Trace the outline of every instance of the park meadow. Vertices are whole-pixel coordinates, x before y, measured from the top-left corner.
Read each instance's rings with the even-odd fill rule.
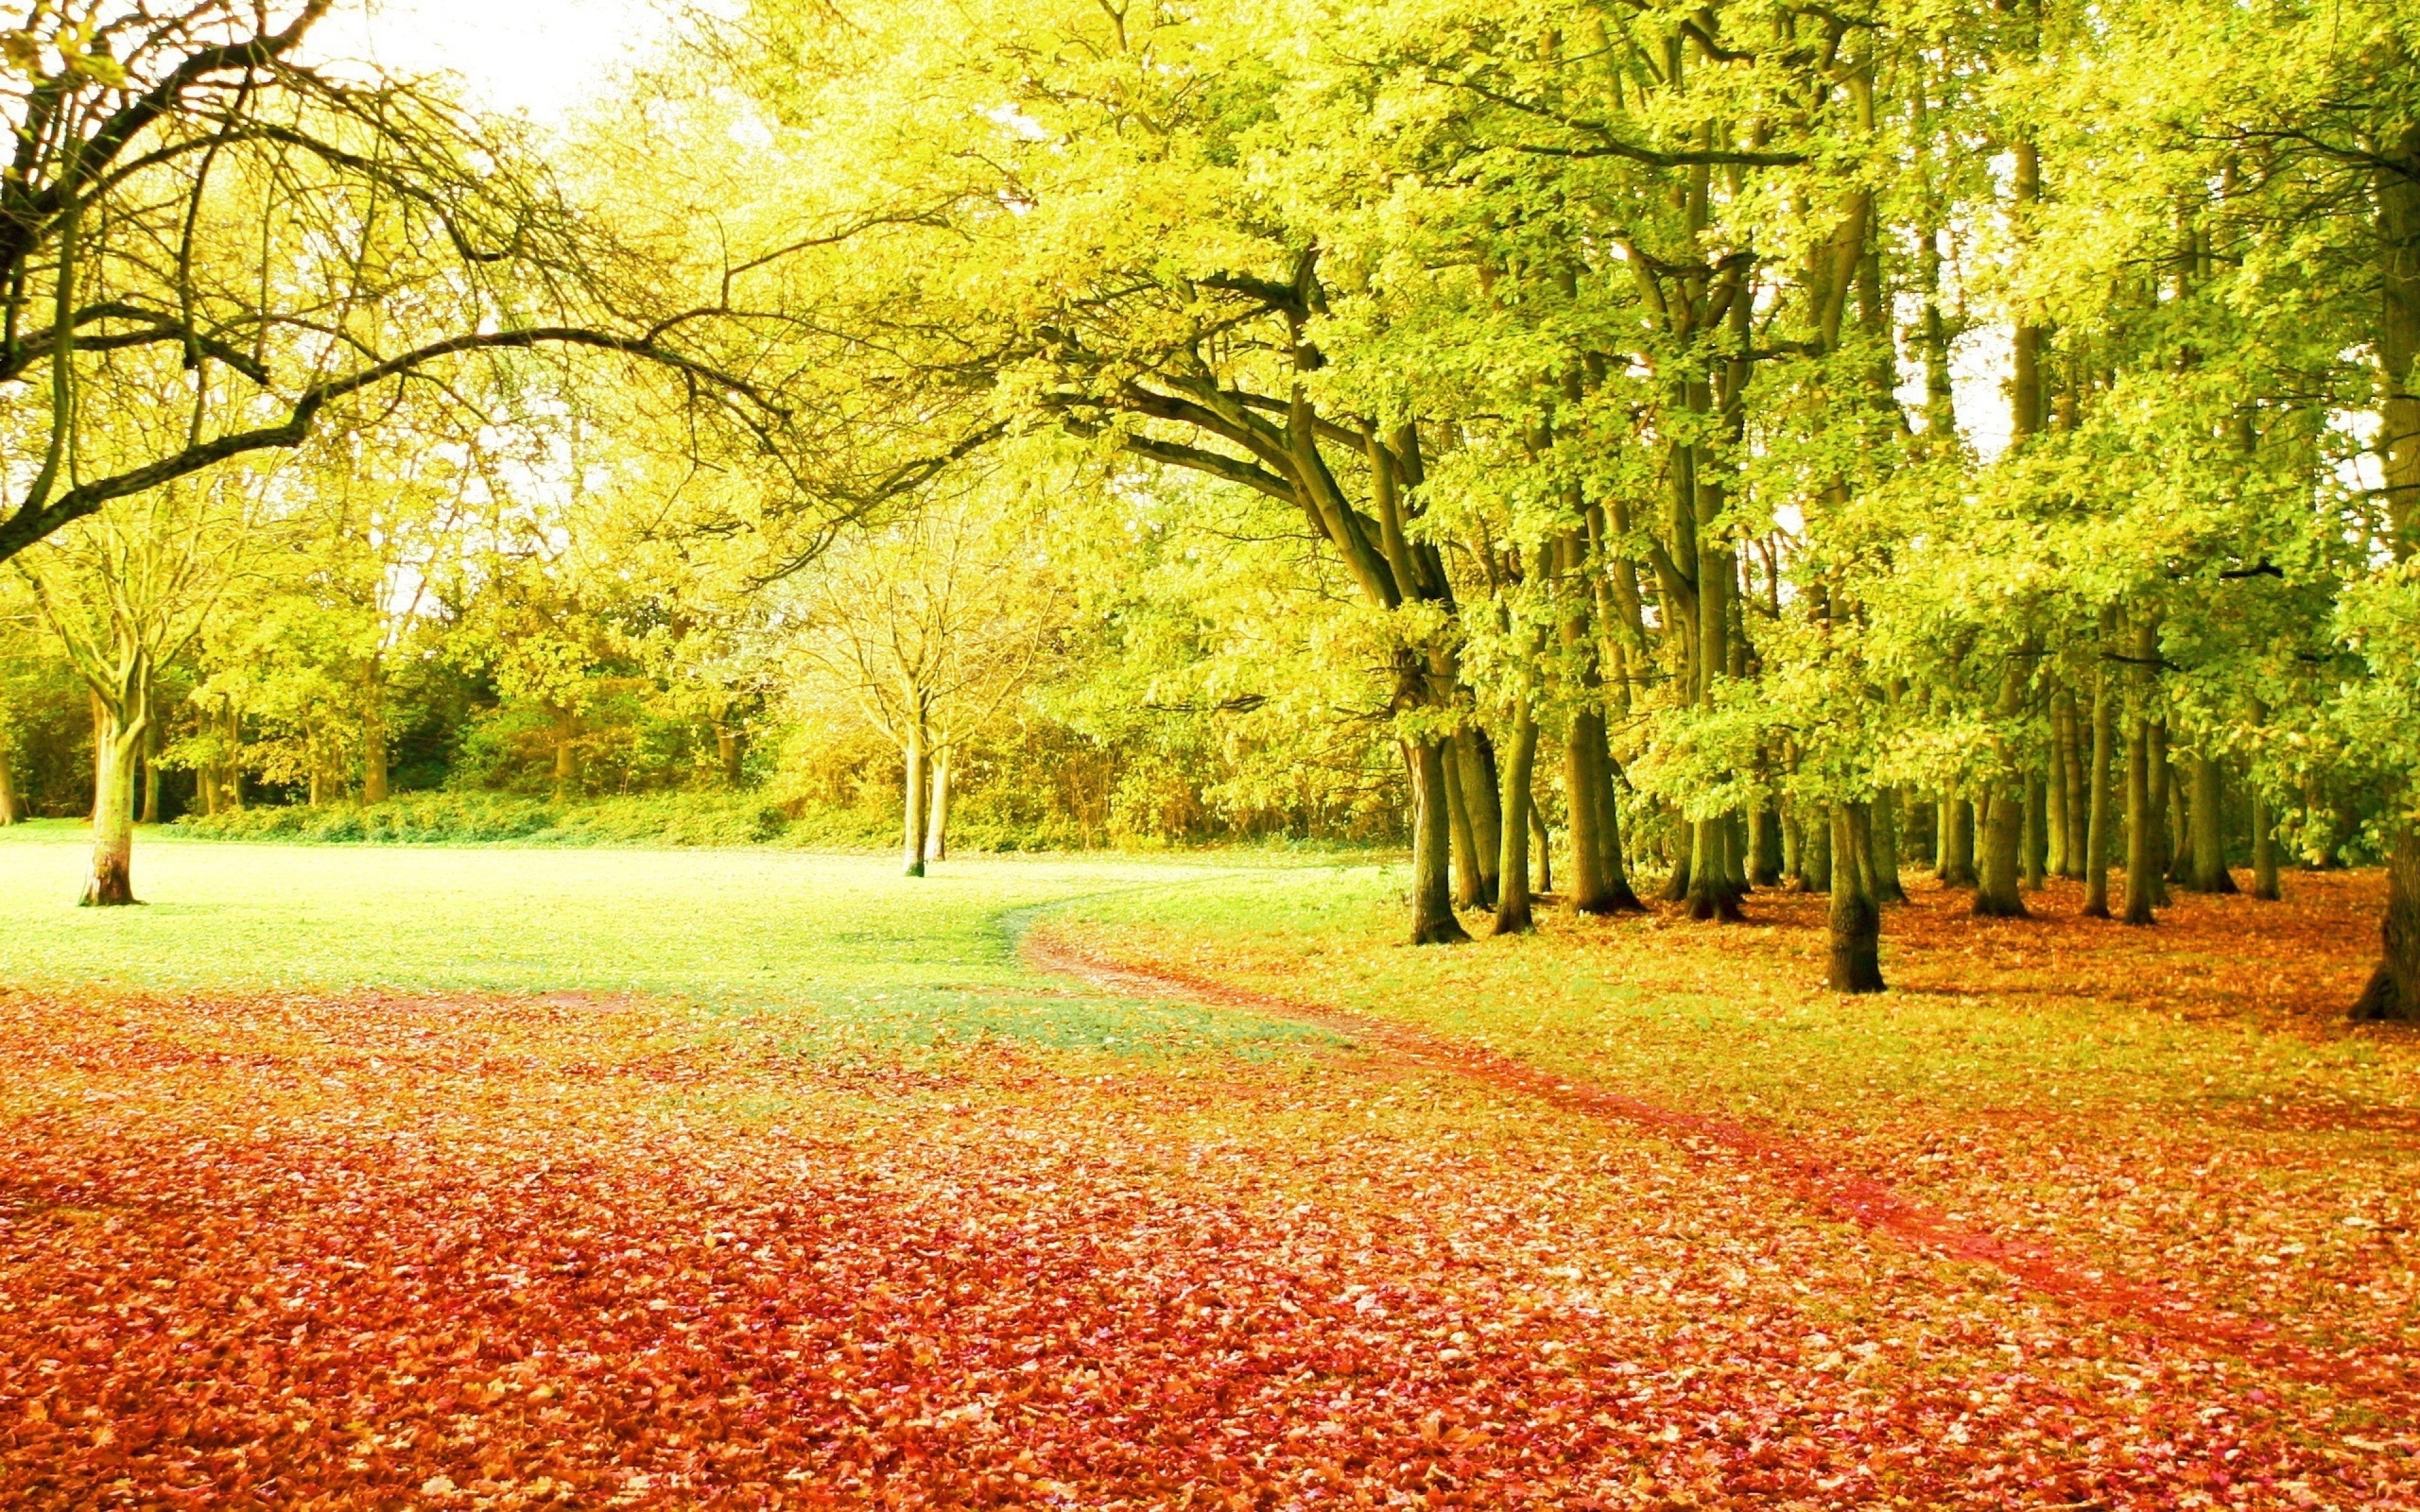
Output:
[[[753,1509],[2397,1512],[2420,1505],[2420,22],[2409,0],[42,0],[0,14],[0,1509],[352,1512]]]

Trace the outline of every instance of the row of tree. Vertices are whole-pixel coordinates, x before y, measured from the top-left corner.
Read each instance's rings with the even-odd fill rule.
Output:
[[[1387,634],[1391,698],[1417,801],[1413,937],[1462,938],[1454,900],[1494,903],[1497,930],[1527,928],[1539,772],[1557,767],[1571,823],[1566,893],[1586,913],[1634,906],[1625,825],[1669,833],[1668,896],[1720,919],[1792,849],[1829,875],[1841,988],[1878,988],[1874,937],[1911,835],[1931,830],[1948,875],[1973,865],[1978,915],[2020,915],[2028,871],[2085,875],[2089,910],[2150,922],[2168,874],[2223,890],[2232,839],[2270,892],[2279,835],[2311,852],[2348,844],[2389,862],[2393,888],[2382,964],[2361,1011],[2420,1012],[2420,841],[2413,837],[2414,503],[2420,503],[2420,22],[2404,6],[2015,1],[1990,8],[1512,0],[1187,7],[963,0],[946,47],[915,8],[764,3],[709,35],[773,150],[827,218],[855,218],[845,249],[792,270],[831,354],[870,393],[914,392],[969,438],[1051,430],[1135,463],[1203,474],[1296,509]]]
[[[1415,940],[1464,938],[1457,902],[1526,930],[1550,858],[1580,912],[1634,908],[1640,865],[1699,918],[1735,918],[1748,888],[1790,876],[1832,894],[1837,986],[1875,989],[1881,916],[1919,848],[1989,916],[2024,913],[2029,879],[2081,876],[2087,910],[2151,923],[2171,885],[2274,891],[2278,853],[2384,859],[2392,881],[2381,963],[2360,1012],[2420,1014],[2420,20],[2389,0],[1860,6],[1583,0],[1100,3],[961,0],[938,31],[928,7],[761,1],[694,23],[679,55],[597,111],[561,174],[416,87],[341,83],[290,60],[323,7],[105,10],[118,30],[44,23],[12,52],[25,162],[5,187],[9,326],[23,446],[0,553],[118,500],[226,491],[257,453],[378,428],[415,406],[524,449],[514,481],[630,493],[606,573],[698,581],[724,613],[802,628],[824,666],[859,671],[868,717],[898,738],[910,869],[961,733],[920,701],[1018,663],[1049,637],[992,592],[1058,581],[1075,602],[1151,500],[1180,500],[1195,525],[1279,516],[1233,551],[1300,538],[1257,607],[1230,587],[1218,639],[1269,652],[1205,706],[1292,701],[1401,758],[1412,797]],[[960,573],[949,522],[974,499],[1041,486],[1064,501],[1048,557]],[[123,742],[148,724],[132,666],[88,666]],[[338,455],[334,487],[388,508],[399,480]],[[550,675],[535,640],[498,640],[531,690]],[[607,355],[612,370],[510,356],[538,348]]]

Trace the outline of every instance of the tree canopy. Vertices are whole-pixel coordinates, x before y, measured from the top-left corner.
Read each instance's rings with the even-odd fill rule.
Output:
[[[205,808],[243,782],[380,801],[400,732],[427,730],[427,779],[582,791],[738,785],[798,806],[900,804],[910,868],[923,866],[934,751],[1002,817],[1198,837],[1259,829],[1410,837],[1415,940],[1528,929],[1538,896],[1608,914],[1654,890],[1705,920],[1739,918],[1761,887],[1829,891],[1838,988],[1882,988],[1875,942],[1911,865],[1972,887],[1978,916],[2022,915],[2047,874],[2083,879],[2088,911],[2151,924],[2172,887],[2275,895],[2281,865],[2385,861],[2395,891],[2366,1014],[2420,1014],[2420,18],[2397,4],[1673,5],[1566,0],[1116,3],[755,4],[690,19],[674,49],[582,117],[557,159],[424,83],[357,82],[293,61],[313,4],[42,9],[7,42],[19,161],[0,196],[12,497],[0,545],[49,583],[135,517],[85,517],[181,487],[256,452],[296,453],[259,485],[289,548],[250,623],[181,650],[178,743]]]

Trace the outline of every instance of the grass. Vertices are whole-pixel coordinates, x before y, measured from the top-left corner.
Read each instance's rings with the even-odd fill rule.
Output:
[[[1339,1504],[1412,1504],[1450,1479],[1473,1505],[2405,1505],[2420,1463],[2420,1035],[2340,1023],[2375,938],[2376,875],[2296,877],[2287,904],[2182,898],[2156,932],[2086,923],[2055,888],[2034,920],[1978,923],[1937,887],[1889,914],[1885,997],[1845,1000],[1820,990],[1823,901],[1759,893],[1749,928],[1547,916],[1538,935],[1439,950],[1404,948],[1402,868],[1251,855],[961,857],[913,882],[879,858],[780,850],[256,844],[142,835],[135,910],[74,909],[87,841],[72,825],[0,833],[0,1499],[39,1508],[275,1492],[329,1505],[721,1504],[780,1482],[839,1500],[888,1486],[902,1504],[1271,1505],[1323,1485]],[[1277,1005],[1132,999],[1032,975],[1014,949],[1030,927],[1121,961],[1396,1020],[1667,1109],[1714,1114],[2084,1276],[2121,1278],[2154,1303],[2108,1310],[1858,1223],[1807,1196],[1790,1169],[1650,1119],[1587,1113],[1480,1063],[1297,1028]],[[2195,1319],[2273,1329],[2300,1357],[2211,1343]]]
[[[1264,990],[1412,1021],[1552,1068],[1663,1090],[1695,1105],[1811,1125],[1887,1121],[1906,1103],[1939,1112],[2256,1101],[2264,1096],[2420,1096],[2420,1045],[2399,1030],[2354,1031],[2337,1022],[2364,976],[2375,928],[2368,876],[2297,878],[2298,900],[2276,905],[2181,898],[2162,930],[2140,932],[2076,919],[2068,884],[2036,901],[2040,918],[1995,925],[1964,918],[1962,896],[1919,885],[1916,903],[1889,913],[1885,956],[1898,990],[1877,999],[1841,999],[1822,988],[1822,901],[1762,892],[1751,904],[1761,924],[1730,930],[1660,918],[1578,921],[1544,909],[1538,934],[1440,950],[1403,946],[1404,880],[1398,869],[1369,866],[1285,872],[1156,897],[1101,896],[1071,903],[1065,919],[1145,959],[1179,962]]]
[[[633,994],[684,1000],[712,1011],[789,1010],[798,1031],[833,1048],[923,1045],[989,1034],[1047,1045],[1146,1055],[1192,1044],[1247,1047],[1302,1040],[1305,1030],[1175,1004],[1125,1002],[1038,981],[1015,962],[1011,934],[1033,912],[1111,892],[1175,894],[1261,865],[1120,857],[972,856],[950,861],[923,879],[903,878],[890,858],[773,851],[237,845],[147,830],[136,842],[135,879],[144,908],[88,911],[72,906],[90,848],[82,825],[48,822],[0,831],[1,978],[23,985],[112,984],[172,994],[268,989]]]

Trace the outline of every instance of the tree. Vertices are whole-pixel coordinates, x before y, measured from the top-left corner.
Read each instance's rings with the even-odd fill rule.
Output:
[[[19,557],[17,566],[34,592],[41,612],[88,687],[94,702],[94,863],[81,901],[86,907],[133,904],[131,861],[139,760],[155,746],[158,678],[201,634],[218,605],[264,544],[263,528],[274,512],[276,472],[253,467],[171,483],[149,494],[124,500],[55,537],[42,551]]]
[[[832,550],[805,571],[797,586],[797,650],[811,685],[842,696],[902,754],[903,865],[906,875],[923,876],[946,830],[950,764],[1038,674],[1069,614],[1061,567],[1036,548],[1029,530],[1032,515],[988,494],[939,501]]]
[[[10,405],[22,450],[0,517],[0,561],[104,507],[246,456],[299,447],[329,420],[396,383],[469,357],[553,347],[598,350],[667,365],[715,402],[737,400],[753,388],[671,347],[664,312],[622,307],[615,259],[512,144],[493,137],[425,88],[381,80],[349,84],[296,61],[304,40],[334,1],[186,0],[166,6],[89,0],[34,8],[26,25],[6,34],[0,90],[16,142],[0,199],[0,378],[27,385]],[[103,443],[88,431],[174,391],[188,423]]]

